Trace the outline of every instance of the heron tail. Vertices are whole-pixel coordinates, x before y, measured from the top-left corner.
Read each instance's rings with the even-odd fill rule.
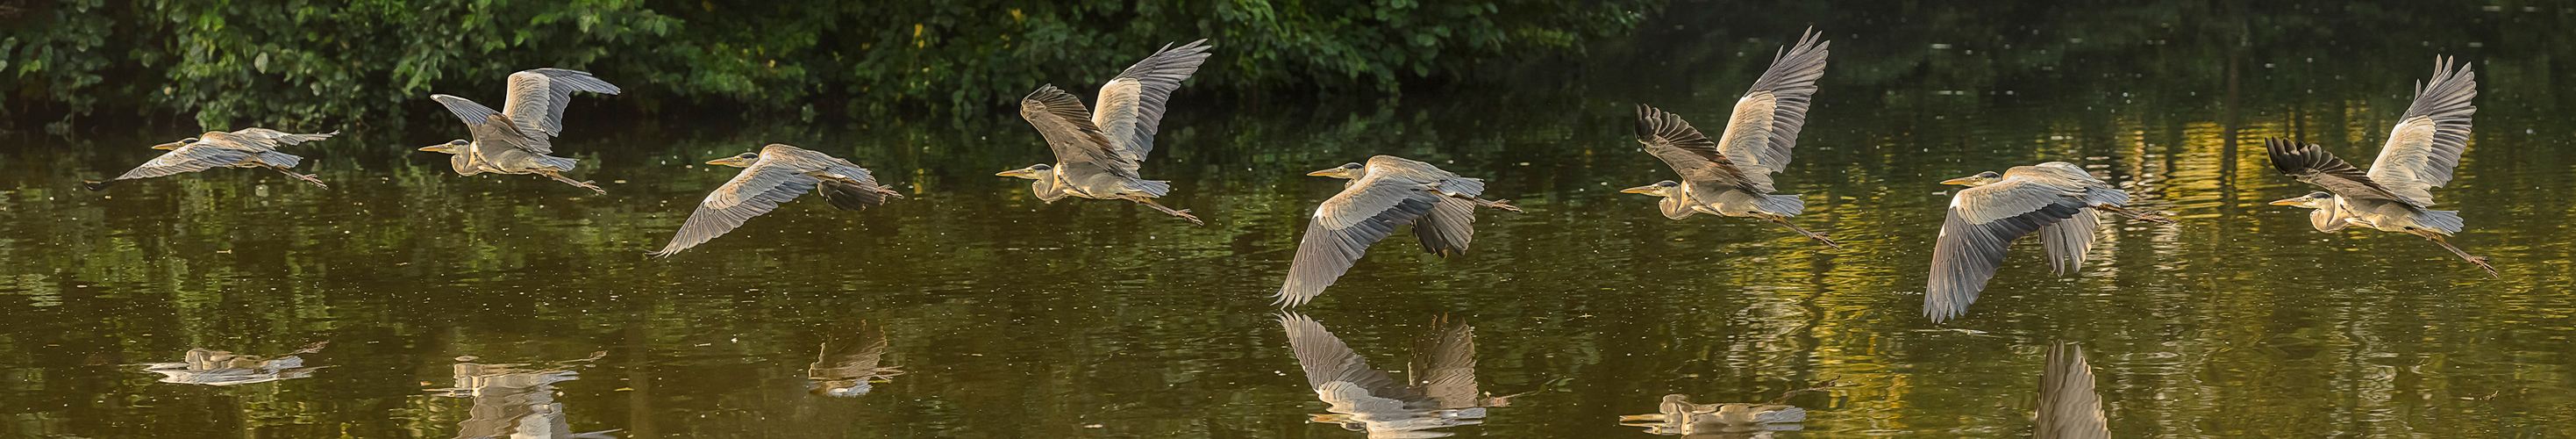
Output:
[[[824,179],[818,192],[824,196],[829,204],[842,210],[856,211],[883,204],[891,197],[899,198],[900,195],[879,187],[856,181],[833,179]]]
[[[1798,195],[1763,195],[1760,205],[1761,211],[1785,216],[1794,216],[1803,212],[1804,203]]]
[[[2438,230],[2447,235],[2456,233],[2464,227],[2464,223],[2457,211],[2425,210],[2423,214],[2414,218],[2417,225]]]
[[[539,160],[542,165],[556,168],[560,171],[567,171],[574,170],[578,163],[578,160],[569,158],[548,156],[540,156]]]
[[[1154,197],[1158,198],[1166,195],[1170,189],[1170,183],[1166,181],[1138,180],[1137,189],[1149,197]]]

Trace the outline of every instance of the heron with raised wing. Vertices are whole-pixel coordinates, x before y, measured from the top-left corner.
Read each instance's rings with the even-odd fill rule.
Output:
[[[1761,218],[1835,248],[1842,247],[1824,234],[1804,230],[1786,220],[1803,212],[1803,202],[1795,195],[1773,195],[1771,175],[1786,168],[1827,60],[1829,43],[1811,30],[1794,46],[1777,56],[1769,69],[1735,105],[1720,140],[1712,141],[1679,116],[1641,104],[1637,106],[1637,136],[1647,152],[1661,159],[1682,178],[1680,182],[1667,180],[1622,191],[1662,197],[1659,205],[1664,216],[1678,220],[1696,213],[1724,216]]]
[[[706,162],[710,164],[744,168],[737,176],[708,195],[684,223],[664,249],[651,253],[657,256],[668,256],[728,233],[749,219],[773,211],[778,205],[819,189],[827,203],[842,210],[857,211],[903,197],[889,186],[878,184],[869,171],[848,161],[818,152],[781,144],[771,144],[756,153],[747,153]]]
[[[1023,99],[1020,114],[1036,128],[1052,149],[1057,162],[1001,172],[996,175],[1036,180],[1031,187],[1039,199],[1050,202],[1067,197],[1134,201],[1200,225],[1204,223],[1185,209],[1175,210],[1153,201],[1169,193],[1169,181],[1144,180],[1138,170],[1153,144],[1168,96],[1210,56],[1204,39],[1177,47],[1168,46],[1137,63],[1103,85],[1096,99],[1098,112],[1086,108],[1079,98],[1051,85],[1043,86]]]
[[[1506,200],[1478,199],[1484,189],[1483,180],[1462,177],[1426,163],[1383,154],[1369,159],[1368,164],[1354,163],[1312,172],[1307,175],[1348,179],[1345,189],[1319,206],[1301,241],[1287,277],[1277,297],[1279,304],[1290,307],[1301,305],[1319,295],[1358,260],[1372,244],[1392,234],[1397,227],[1410,224],[1426,252],[1443,257],[1465,252],[1473,239],[1474,208],[1481,206],[1520,212]]]
[[[2050,162],[2037,165],[2013,167],[2000,174],[1989,172],[1941,182],[1945,184],[1970,186],[1955,193],[1935,247],[1924,307],[1925,315],[1936,322],[1963,315],[1998,269],[2013,241],[2034,233],[2041,235],[2053,273],[2062,274],[2080,266],[2093,246],[2100,220],[2093,211],[2110,211],[2146,221],[2170,223],[2164,216],[2123,207],[2131,195],[2095,178],[2075,164]]]
[[[495,110],[464,98],[442,94],[430,96],[471,128],[471,141],[465,139],[424,147],[419,150],[452,154],[451,167],[462,176],[485,173],[542,175],[567,184],[592,190],[604,196],[605,190],[587,181],[577,181],[560,175],[575,168],[577,160],[547,155],[554,151],[550,139],[562,133],[562,118],[574,91],[615,94],[621,90],[584,72],[549,68],[541,68],[510,74],[504,110]]]
[[[2351,226],[2418,235],[2485,270],[2492,277],[2499,275],[2486,257],[2472,255],[2446,240],[2465,226],[2457,211],[2428,209],[2435,204],[2429,189],[2447,184],[2467,147],[2476,94],[2474,77],[2469,65],[2460,63],[2455,71],[2448,59],[2439,59],[2431,82],[2418,88],[2414,99],[2367,173],[2313,144],[2302,145],[2280,138],[2266,139],[2266,148],[2276,170],[2327,190],[2269,203],[2310,208],[2312,227],[2329,234]]]
[[[280,152],[276,148],[332,137],[338,133],[292,134],[264,128],[250,128],[232,132],[209,132],[177,141],[156,145],[152,149],[171,151],[115,178],[104,181],[84,181],[84,186],[91,191],[104,190],[119,181],[158,177],[223,167],[272,169],[321,188],[329,188],[314,175],[296,173],[290,169],[300,164],[302,157]]]

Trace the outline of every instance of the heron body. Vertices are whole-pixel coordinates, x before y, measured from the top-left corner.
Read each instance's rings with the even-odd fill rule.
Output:
[[[1350,180],[1344,190],[1319,206],[1302,239],[1285,283],[1276,297],[1281,305],[1295,307],[1313,299],[1356,263],[1370,245],[1392,234],[1396,228],[1410,223],[1426,252],[1443,256],[1464,252],[1473,240],[1474,209],[1480,206],[1520,211],[1506,201],[1477,198],[1485,188],[1483,180],[1462,177],[1420,161],[1382,155],[1370,158],[1367,164],[1353,163],[1308,174]]]
[[[2312,226],[2322,232],[2336,232],[2350,226],[2417,235],[2435,243],[2493,276],[2499,275],[2486,257],[2471,255],[2446,239],[2465,227],[2457,211],[2430,209],[2435,203],[2430,189],[2448,184],[2469,139],[2477,86],[2469,64],[2454,65],[2446,58],[2438,59],[2432,80],[2417,87],[2415,97],[2367,172],[2313,144],[2300,144],[2281,138],[2266,139],[2266,150],[2277,171],[2325,189],[2305,196],[2275,201],[2271,203],[2316,209],[2310,216]]]
[[[2112,211],[2147,221],[2170,223],[2164,216],[2124,208],[2131,195],[2091,176],[2080,167],[2066,162],[2050,162],[2037,165],[2013,167],[2000,174],[1989,172],[1941,182],[1947,184],[1971,186],[1954,194],[1935,247],[1924,307],[1925,315],[1936,322],[1963,315],[1998,269],[2013,241],[2034,234],[2041,236],[2053,273],[2062,274],[2081,266],[2093,246],[2100,220],[2095,211]]]
[[[250,128],[232,132],[213,131],[178,141],[156,145],[151,148],[170,151],[115,178],[103,181],[85,181],[84,186],[92,191],[103,190],[119,181],[158,177],[221,167],[271,169],[319,187],[329,188],[315,176],[294,172],[290,169],[300,164],[302,157],[277,151],[279,147],[330,138],[338,133],[304,134],[291,134],[263,128]]]
[[[1038,130],[1056,157],[1055,162],[1000,173],[996,175],[1032,179],[1032,193],[1048,203],[1067,197],[1134,201],[1199,225],[1204,223],[1186,210],[1169,209],[1153,200],[1168,194],[1171,186],[1165,181],[1144,180],[1139,173],[1141,162],[1153,148],[1153,141],[1169,95],[1210,56],[1204,39],[1176,47],[1168,46],[1137,63],[1103,85],[1096,99],[1098,112],[1085,107],[1079,98],[1051,85],[1043,86],[1023,99],[1020,114]]]
[[[779,205],[820,188],[822,196],[835,208],[854,211],[876,206],[902,196],[888,186],[878,184],[869,171],[850,162],[818,152],[781,144],[771,144],[758,153],[747,153],[710,161],[706,163],[744,168],[738,175],[706,196],[665,248],[652,253],[657,256],[668,256],[723,235],[740,226],[749,219],[772,211]]]
[[[1825,245],[1841,247],[1827,236],[1794,226],[1786,218],[1803,213],[1804,204],[1796,195],[1773,195],[1771,174],[1785,169],[1826,63],[1830,44],[1811,30],[1794,46],[1784,51],[1735,105],[1720,139],[1712,140],[1677,115],[1644,105],[1637,105],[1636,134],[1647,152],[1661,159],[1682,179],[1622,190],[1661,197],[1659,208],[1666,217],[1679,220],[1696,213],[1724,216],[1760,218],[1785,227]]]
[[[443,144],[424,147],[419,150],[452,154],[451,167],[462,176],[485,173],[542,175],[564,183],[593,190],[604,195],[605,190],[586,181],[576,181],[560,175],[575,168],[577,160],[552,156],[551,138],[559,136],[563,129],[561,119],[570,102],[571,93],[576,91],[616,94],[621,90],[584,72],[560,69],[542,68],[513,73],[509,78],[504,110],[495,110],[464,98],[441,94],[430,96],[471,128],[471,140],[460,139]]]

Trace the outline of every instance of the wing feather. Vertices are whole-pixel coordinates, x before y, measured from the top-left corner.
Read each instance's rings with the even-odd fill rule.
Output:
[[[2062,274],[2080,268],[2095,243],[2095,237],[2099,227],[2099,218],[2093,209],[2081,209],[2068,219],[2046,225],[2038,232],[2041,236],[2053,273]]]
[[[2300,145],[2283,138],[2266,138],[2266,148],[2276,170],[2300,181],[2319,186],[2336,195],[2353,198],[2377,199],[2400,202],[2412,206],[2421,207],[2429,204],[2410,200],[2384,186],[2356,167],[2313,144]]]
[[[250,158],[253,152],[204,145],[204,141],[199,143],[182,146],[161,155],[115,178],[115,180],[126,180],[158,177],[228,166]]]
[[[2069,196],[2076,188],[2052,186],[2031,177],[2007,177],[2004,181],[1960,191],[1954,198],[1936,244],[1925,300],[1925,315],[1936,322],[1963,315],[2000,265],[2012,241],[2084,212],[2088,206]]]
[[[1091,117],[1121,158],[1131,162],[1141,162],[1152,149],[1159,122],[1165,111],[1169,95],[1196,71],[1210,55],[1208,51],[1212,46],[1203,44],[1208,40],[1202,39],[1177,47],[1168,46],[1133,65],[1103,85],[1097,98],[1098,111]]]
[[[250,128],[232,132],[232,134],[246,136],[258,140],[262,144],[271,148],[296,145],[307,142],[326,139],[339,134],[339,132],[312,134],[293,134],[265,128]]]
[[[2433,206],[2430,188],[2446,185],[2453,177],[2453,172],[2466,148],[2471,130],[2471,118],[2477,109],[2471,104],[2477,92],[2473,73],[2469,64],[2460,64],[2455,71],[2447,58],[2437,60],[2436,70],[2430,83],[2419,88],[2413,101],[2377,157],[2368,175],[2372,179],[2417,207]]]
[[[1431,331],[1417,339],[1408,366],[1407,378],[1412,381],[1410,385],[1438,404],[1440,409],[1457,409],[1477,407],[1480,394],[1475,374],[1476,354],[1473,326],[1450,322],[1446,315],[1432,321]]]
[[[1414,224],[1413,231],[1427,253],[1444,256],[1463,253],[1468,249],[1473,239],[1476,204],[1467,200],[1449,197],[1439,200],[1427,214]]]
[[[1138,163],[1122,156],[1112,145],[1101,129],[1092,122],[1090,113],[1078,98],[1050,85],[1042,87],[1022,100],[1021,115],[1035,127],[1047,141],[1060,164],[1058,172],[1076,172],[1070,168],[1095,167],[1125,178],[1142,178],[1137,173]]]
[[[504,107],[515,123],[525,129],[532,129],[546,136],[560,136],[563,130],[562,118],[571,100],[572,92],[579,91],[618,95],[620,89],[585,72],[551,68],[541,68],[514,73],[509,77],[508,92]]]
[[[772,211],[781,203],[792,200],[814,189],[819,180],[789,166],[773,166],[768,159],[743,170],[730,181],[710,194],[689,217],[664,249],[653,253],[658,256],[668,256],[723,235],[738,227],[749,219]]]
[[[1303,315],[1292,313],[1282,313],[1280,320],[1295,356],[1311,388],[1322,390],[1327,384],[1336,382],[1349,383],[1368,391],[1371,395],[1398,399],[1407,389],[1386,373],[1369,366],[1365,358],[1356,353],[1341,340],[1318,322]]]
[[[1766,193],[1771,191],[1767,174],[1758,180],[1733,164],[1730,158],[1720,150],[1717,143],[1709,139],[1678,115],[1640,104],[1637,108],[1637,135],[1648,153],[1662,160],[1696,190],[1702,187],[1717,189],[1731,187]]]
[[[2054,344],[2047,354],[2040,390],[2036,438],[2057,439],[2106,439],[2110,437],[2106,417],[2095,389],[2095,377],[2079,346],[2063,342]]]
[[[1791,48],[1776,57],[1773,64],[1739,101],[1719,142],[1721,150],[1749,177],[1758,178],[1763,187],[1769,188],[1768,174],[1782,171],[1791,160],[1791,151],[1801,130],[1829,54],[1829,42],[1821,40],[1821,34],[1811,29]]]
[[[1302,239],[1286,280],[1277,297],[1284,306],[1298,306],[1319,295],[1363,256],[1370,245],[1390,235],[1400,226],[1411,223],[1430,212],[1435,205],[1447,197],[1427,192],[1420,183],[1371,173],[1320,206]]]

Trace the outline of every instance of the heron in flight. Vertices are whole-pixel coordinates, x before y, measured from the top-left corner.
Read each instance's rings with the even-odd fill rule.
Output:
[[[1682,178],[1681,182],[1667,180],[1622,191],[1662,197],[1659,205],[1664,216],[1678,220],[1697,213],[1725,216],[1761,218],[1835,248],[1842,247],[1824,234],[1807,231],[1786,220],[1803,211],[1803,202],[1795,195],[1773,195],[1771,174],[1786,168],[1826,62],[1829,44],[1811,30],[1794,46],[1782,54],[1735,105],[1720,140],[1712,141],[1677,115],[1644,105],[1637,105],[1637,134],[1646,151],[1662,160]]]
[[[1416,339],[1404,380],[1397,380],[1388,373],[1370,366],[1365,358],[1315,320],[1299,314],[1283,313],[1279,318],[1303,374],[1330,413],[1311,416],[1312,422],[1341,424],[1347,429],[1369,432],[1371,437],[1434,437],[1407,433],[1438,433],[1425,430],[1454,426],[1480,424],[1486,407],[1506,407],[1515,395],[1496,397],[1478,390],[1473,326],[1451,322],[1444,316],[1433,320],[1429,331]]]
[[[314,175],[296,173],[290,169],[300,164],[301,157],[280,152],[275,148],[328,138],[339,133],[291,134],[264,128],[249,128],[232,132],[211,132],[173,142],[152,146],[151,149],[171,151],[115,178],[104,181],[83,181],[84,186],[91,191],[104,190],[119,181],[157,177],[224,167],[272,169],[321,188],[329,188]]]
[[[604,195],[605,190],[587,181],[575,181],[560,174],[576,167],[577,160],[546,155],[553,151],[550,139],[562,133],[562,118],[574,91],[615,94],[621,90],[584,72],[549,68],[541,68],[510,74],[504,110],[498,111],[461,97],[439,94],[430,96],[471,128],[471,141],[463,139],[426,147],[419,150],[452,154],[451,165],[461,176],[488,173],[511,174],[538,174],[568,184],[589,189]]]
[[[2080,347],[2069,343],[2054,343],[2047,353],[2040,388],[2036,438],[2045,439],[2106,439],[2110,437],[2106,416],[2095,388],[2095,376]]]
[[[2447,236],[2457,233],[2465,225],[2456,211],[2428,209],[2435,204],[2429,189],[2448,184],[2469,137],[2476,85],[2469,65],[2461,63],[2455,71],[2447,59],[2440,59],[2431,82],[2422,86],[2367,173],[2313,144],[2302,145],[2280,138],[2266,139],[2266,148],[2276,170],[2327,190],[2300,197],[2274,201],[2269,204],[2312,208],[2311,223],[2317,230],[2330,233],[2355,225],[2385,231],[2419,235],[2487,271],[2493,277],[2499,275],[2486,257],[2472,255],[2447,241]]]
[[[744,168],[737,176],[708,195],[686,221],[666,247],[651,254],[669,256],[722,235],[740,226],[749,219],[772,211],[781,203],[790,201],[817,188],[831,206],[844,210],[857,211],[903,197],[889,186],[878,184],[869,171],[848,161],[817,152],[786,145],[771,144],[758,153],[747,153],[706,162],[710,164]]]
[[[1130,67],[1102,86],[1096,99],[1100,109],[1096,113],[1087,109],[1078,97],[1047,84],[1023,99],[1020,114],[1042,134],[1057,161],[995,174],[1034,180],[1032,190],[1040,199],[1050,203],[1068,196],[1085,198],[1134,201],[1199,225],[1204,223],[1188,211],[1169,208],[1153,201],[1169,193],[1169,181],[1144,180],[1137,171],[1151,149],[1168,98],[1210,55],[1204,39],[1177,47],[1168,46]]]
[[[1277,297],[1280,305],[1292,307],[1304,304],[1320,294],[1363,256],[1368,246],[1392,234],[1399,225],[1411,224],[1425,251],[1441,257],[1465,252],[1473,239],[1474,208],[1481,206],[1520,212],[1506,200],[1485,200],[1478,197],[1485,188],[1482,180],[1457,176],[1426,163],[1393,156],[1373,156],[1366,164],[1354,163],[1312,172],[1307,175],[1348,179],[1345,189],[1319,206],[1299,245],[1288,276]]]
[[[1937,322],[1962,315],[1999,268],[2012,241],[2034,233],[2041,235],[2053,273],[2062,274],[2081,265],[2093,245],[2099,222],[2094,210],[2113,212],[2141,220],[2168,224],[2173,221],[2161,215],[2124,208],[2131,195],[2095,178],[2075,164],[2050,162],[2037,165],[2013,167],[2001,174],[1985,172],[1973,176],[1947,180],[1943,184],[1971,186],[1954,194],[1935,246],[1924,310],[1926,316]]]

